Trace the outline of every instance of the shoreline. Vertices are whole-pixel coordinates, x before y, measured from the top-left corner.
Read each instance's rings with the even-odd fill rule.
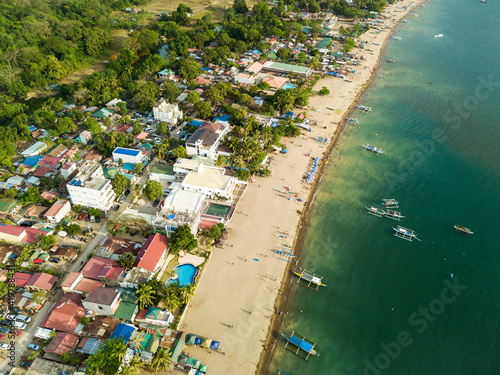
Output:
[[[292,247],[299,258],[307,221],[324,168],[346,127],[346,120],[369,85],[380,64],[386,42],[400,20],[416,7],[408,6],[416,1],[404,0],[387,8],[381,15],[387,17],[377,33],[365,33],[360,39],[368,43],[358,53],[366,58],[346,80],[330,77],[319,80],[314,91],[325,85],[331,91],[328,96],[311,96],[307,118],[318,124],[295,138],[282,139],[288,150],[287,154],[270,154],[272,175],[267,177],[254,176],[254,181],[249,183],[228,228],[232,231],[223,249],[213,249],[203,273],[203,283],[199,283],[178,330],[217,340],[222,344],[218,352],[212,352],[196,346],[186,346],[183,353],[198,359],[209,366],[210,372],[221,374],[234,374],[244,375],[267,374],[275,347],[275,339],[282,321],[286,314],[286,305],[292,280],[290,271],[297,261],[277,257],[274,250],[283,246]],[[311,161],[318,156],[321,160],[311,185],[305,184],[304,179],[311,167]],[[325,145],[314,140],[318,135],[330,141]],[[275,313],[277,308],[284,313],[281,317]]]
[[[289,297],[291,283],[294,278],[293,269],[298,266],[298,262],[302,253],[302,248],[305,237],[307,226],[315,196],[322,182],[322,177],[333,153],[347,124],[347,119],[351,117],[352,113],[356,110],[356,106],[372,83],[373,79],[378,72],[388,42],[395,28],[419,6],[425,2],[425,0],[417,0],[414,7],[409,8],[391,27],[378,52],[377,60],[366,83],[365,83],[352,101],[349,107],[342,116],[338,126],[329,142],[327,150],[323,153],[323,157],[318,169],[318,173],[315,177],[298,223],[296,228],[295,239],[292,247],[297,257],[294,262],[289,264],[286,270],[279,289],[285,292],[276,298],[275,307],[281,311],[286,311]],[[267,375],[274,355],[274,349],[275,345],[272,345],[271,350],[263,350],[255,373],[257,375]],[[266,336],[266,343],[277,342],[279,334],[279,329],[283,321],[281,316],[273,314],[273,318],[269,325],[268,332]],[[317,87],[323,79],[321,79],[316,84]]]

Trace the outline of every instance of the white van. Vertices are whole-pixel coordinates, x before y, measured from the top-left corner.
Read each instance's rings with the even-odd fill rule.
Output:
[[[26,323],[15,321],[17,322],[13,322],[11,326],[17,329],[23,330],[26,329],[27,326]]]
[[[20,314],[15,317],[16,322],[17,321],[20,321],[26,323],[32,322],[31,321],[31,317],[24,315]]]

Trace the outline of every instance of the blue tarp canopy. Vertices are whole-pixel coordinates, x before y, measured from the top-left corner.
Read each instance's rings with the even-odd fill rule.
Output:
[[[290,338],[290,342],[296,346],[300,348],[308,353],[310,353],[313,347],[313,345],[303,340],[298,337],[292,335]]]
[[[133,326],[126,324],[121,323],[117,325],[115,329],[112,333],[110,337],[110,339],[116,338],[120,338],[127,342],[129,341],[132,335],[135,330],[135,326],[134,328]]]
[[[33,167],[41,160],[45,157],[44,156],[38,155],[34,155],[26,158],[22,163],[24,165],[30,166]]]
[[[261,53],[259,50],[255,49],[253,50],[252,51],[253,54],[257,54],[260,55]]]
[[[200,345],[202,341],[202,338],[198,337],[196,337],[195,342],[194,341],[195,345]]]
[[[202,125],[203,123],[203,121],[198,120],[194,120],[190,122],[189,125],[192,126],[198,127]]]
[[[213,340],[211,344],[210,345],[210,349],[217,350],[218,350],[219,346],[220,346],[220,342]]]

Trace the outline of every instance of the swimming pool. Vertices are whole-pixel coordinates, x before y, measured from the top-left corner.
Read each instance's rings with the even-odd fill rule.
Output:
[[[130,171],[133,171],[135,168],[134,164],[130,163],[127,163],[123,164],[123,169]]]
[[[288,83],[282,88],[285,90],[289,89],[293,89],[297,87],[293,84]]]
[[[184,264],[175,267],[174,270],[177,275],[177,278],[172,278],[167,280],[167,285],[177,282],[179,286],[183,286],[193,284],[194,278],[199,268],[191,264]]]
[[[208,215],[216,216],[220,217],[224,217],[228,215],[231,209],[231,206],[223,205],[214,203],[210,203],[209,207],[206,213]]]

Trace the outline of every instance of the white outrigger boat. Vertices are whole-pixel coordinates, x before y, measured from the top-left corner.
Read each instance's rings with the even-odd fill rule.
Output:
[[[386,216],[387,212],[379,208],[373,207],[366,207],[368,213],[375,216],[379,217]]]
[[[365,112],[372,112],[372,108],[370,107],[365,106],[361,105],[357,105],[356,108],[358,110]]]
[[[457,224],[454,225],[454,230],[458,232],[460,232],[469,235],[473,235],[474,233],[471,229],[461,226]]]
[[[386,208],[399,208],[398,204],[400,203],[395,199],[391,199],[393,198],[389,199],[382,199],[382,205],[386,206]]]
[[[393,228],[395,231],[395,236],[406,240],[411,241],[414,239],[421,241],[417,238],[417,234],[412,230],[399,226],[395,227],[397,228]]]
[[[384,152],[383,151],[383,150],[374,146],[367,144],[368,145],[363,145],[364,149],[370,151],[372,153],[376,153],[378,155]]]
[[[386,210],[386,217],[389,218],[400,221],[400,220],[405,217],[399,212],[391,210]]]

